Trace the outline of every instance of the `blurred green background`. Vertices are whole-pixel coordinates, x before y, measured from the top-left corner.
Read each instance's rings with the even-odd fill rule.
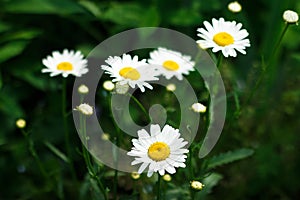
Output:
[[[44,144],[46,140],[64,152],[61,113],[61,77],[50,78],[47,74],[41,74],[42,60],[54,50],[73,49],[81,50],[85,56],[99,43],[109,37],[122,31],[137,27],[156,26],[168,28],[179,31],[197,40],[196,29],[203,26],[203,21],[221,17],[243,23],[243,28],[248,30],[251,47],[247,49],[247,54],[225,59],[221,71],[227,92],[228,104],[226,123],[221,137],[216,146],[209,156],[233,149],[245,147],[254,149],[255,153],[248,159],[216,169],[224,177],[205,199],[296,199],[300,197],[300,144],[300,119],[299,115],[300,105],[300,35],[299,26],[291,25],[284,37],[274,62],[267,72],[262,83],[250,101],[246,103],[246,98],[254,86],[261,72],[263,64],[269,60],[275,45],[285,25],[282,18],[283,11],[290,9],[300,12],[300,1],[290,0],[239,1],[243,8],[240,13],[231,13],[227,8],[228,0],[179,0],[111,1],[83,0],[79,1],[63,0],[1,0],[0,5],[0,117],[1,121],[0,136],[0,199],[68,199],[87,198],[79,195],[77,189],[82,187],[73,185],[65,162],[59,158]],[[14,123],[19,117],[27,120],[27,129],[30,133],[37,151],[57,189],[55,194],[43,185],[44,181],[28,149],[28,144]],[[75,165],[79,179],[84,181],[85,168],[81,157],[77,152],[80,143],[70,117],[70,125]],[[109,94],[99,86],[98,98],[104,98]],[[70,101],[74,77],[69,77],[68,84]],[[200,94],[205,95],[201,88],[196,88]],[[242,109],[240,115],[236,115],[240,105]],[[106,104],[102,104],[102,109],[108,109]],[[193,75],[189,79],[193,83]]]

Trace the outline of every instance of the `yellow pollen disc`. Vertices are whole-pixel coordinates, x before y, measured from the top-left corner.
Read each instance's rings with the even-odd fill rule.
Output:
[[[152,160],[156,161],[160,161],[164,160],[169,157],[170,153],[170,149],[168,145],[166,143],[162,142],[155,142],[149,147],[148,151],[148,155]]]
[[[215,34],[213,38],[213,41],[220,46],[226,46],[234,43],[234,38],[229,34],[225,32],[220,32],[216,34]]]
[[[73,65],[69,62],[62,62],[58,64],[57,67],[58,70],[66,71],[70,71],[73,70]]]
[[[120,76],[121,76],[128,79],[134,80],[138,80],[140,77],[140,73],[135,69],[131,67],[126,67],[122,68],[119,72]]]
[[[164,68],[171,71],[175,71],[179,69],[179,65],[175,62],[171,60],[168,60],[164,62],[163,65]]]

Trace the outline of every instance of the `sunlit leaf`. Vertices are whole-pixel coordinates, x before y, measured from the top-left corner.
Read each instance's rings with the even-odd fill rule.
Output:
[[[22,53],[22,52],[25,48],[28,43],[28,41],[13,41],[15,42],[11,42],[2,46],[1,45],[0,52],[0,63],[5,61],[18,55]]]

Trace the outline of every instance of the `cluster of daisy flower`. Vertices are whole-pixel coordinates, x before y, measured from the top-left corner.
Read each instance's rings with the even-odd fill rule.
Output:
[[[190,71],[193,71],[195,63],[192,61],[190,56],[182,55],[181,53],[163,48],[159,48],[150,53],[150,59],[139,60],[137,55],[132,57],[128,54],[123,54],[122,57],[116,56],[111,56],[104,61],[109,65],[102,65],[101,68],[108,74],[113,78],[111,82],[116,82],[121,85],[128,85],[132,88],[138,87],[143,92],[145,91],[145,87],[149,89],[153,89],[153,87],[147,82],[152,81],[159,81],[159,76],[163,76],[167,79],[171,79],[172,77],[176,77],[177,79],[182,80],[184,75],[188,75]]]
[[[182,80],[183,76],[194,70],[195,63],[190,56],[171,50],[160,47],[149,53],[150,58],[139,60],[138,56],[132,56],[128,54],[124,54],[121,56],[110,56],[105,61],[106,65],[101,65],[101,69],[113,79],[113,80],[104,82],[103,86],[106,90],[111,91],[115,88],[118,93],[126,93],[129,87],[134,88],[137,86],[143,93],[145,88],[154,89],[148,82],[159,81],[159,76],[163,76],[167,79],[175,78]],[[148,167],[148,174],[149,178],[155,171],[163,176],[166,172],[173,175],[178,167],[185,167],[186,154],[189,150],[184,147],[189,143],[180,137],[179,130],[166,125],[162,129],[157,125],[150,125],[150,135],[146,130],[142,129],[138,131],[138,139],[132,139],[133,146],[128,155],[135,157],[131,165],[141,164],[137,173],[140,174]],[[234,21],[230,22],[220,18],[219,20],[213,19],[211,24],[205,20],[204,25],[206,29],[202,28],[198,29],[198,36],[202,38],[197,42],[202,49],[212,48],[212,52],[216,52],[221,51],[225,57],[231,56],[236,57],[238,52],[246,54],[245,48],[250,46],[250,42],[247,38],[248,32],[244,29],[241,30],[242,24]],[[49,72],[51,77],[61,74],[64,78],[71,74],[78,77],[88,73],[87,62],[80,51],[69,51],[65,49],[62,54],[56,51],[42,61],[46,68],[41,71],[45,73]],[[93,108],[87,104],[83,103],[74,109],[87,116],[93,114]],[[195,103],[190,108],[195,112],[200,113],[206,112],[206,107],[199,103]],[[85,85],[81,85],[78,89],[79,94],[86,94],[89,90]],[[166,87],[167,91],[175,91],[177,86],[171,83]]]

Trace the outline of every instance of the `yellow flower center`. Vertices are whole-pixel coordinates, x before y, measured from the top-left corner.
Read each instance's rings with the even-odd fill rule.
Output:
[[[73,70],[73,65],[69,62],[62,62],[58,64],[57,67],[58,70],[66,71],[70,71]]]
[[[175,62],[171,60],[168,60],[164,62],[163,65],[164,68],[171,71],[175,71],[179,69],[179,65]]]
[[[170,149],[168,145],[166,143],[162,142],[155,142],[149,147],[148,151],[148,155],[152,160],[156,161],[160,161],[164,160],[169,157],[170,153]]]
[[[225,32],[220,32],[216,34],[215,34],[213,38],[213,41],[220,46],[226,46],[234,43],[234,38],[229,34]]]
[[[138,80],[140,77],[140,73],[135,69],[131,67],[126,67],[122,68],[119,72],[120,76],[121,76],[128,79],[134,80]]]

